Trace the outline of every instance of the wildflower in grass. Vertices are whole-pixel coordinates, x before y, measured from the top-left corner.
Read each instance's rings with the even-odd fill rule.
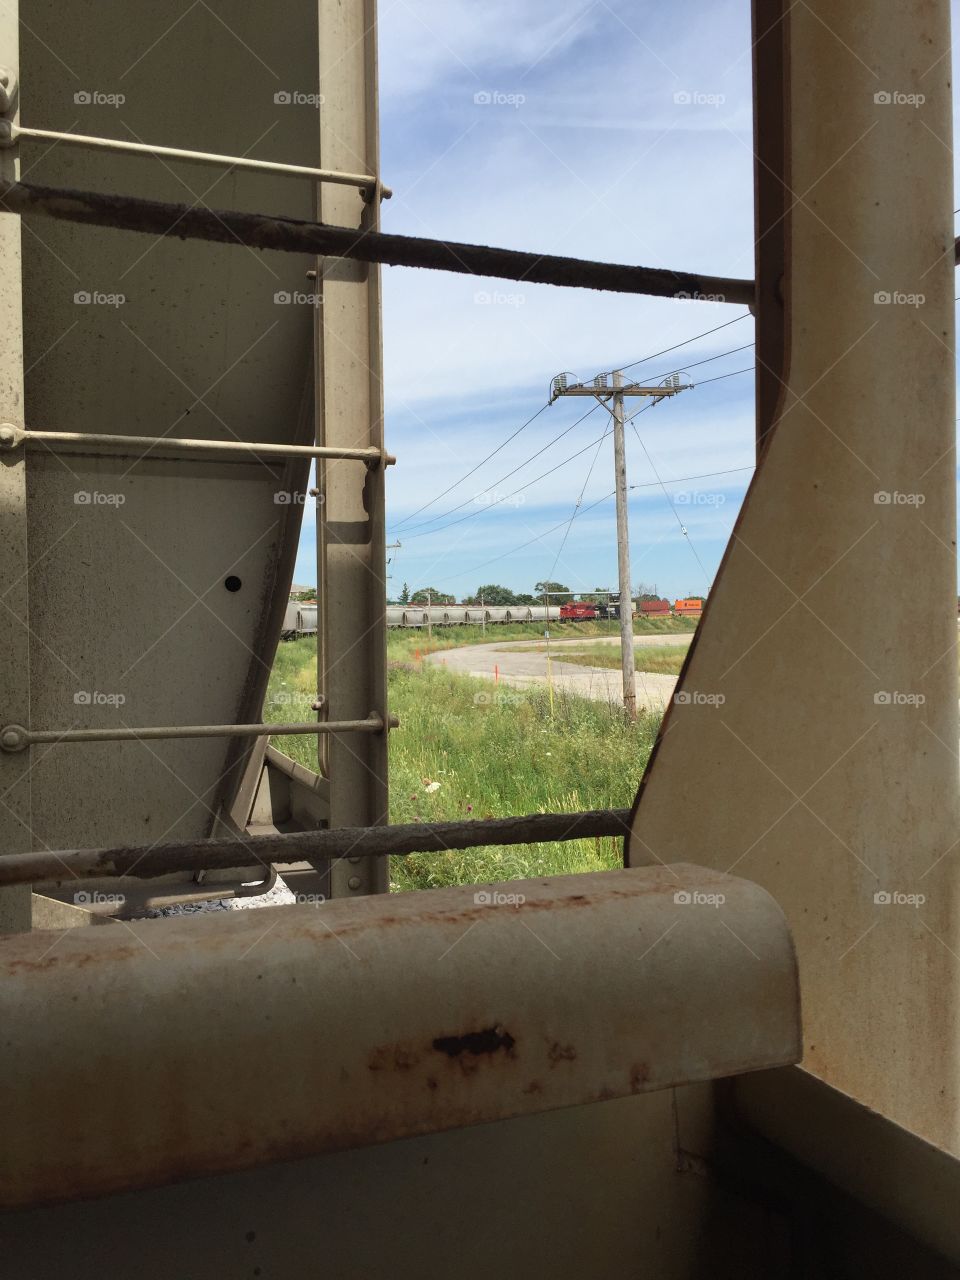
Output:
[[[466,807],[466,812],[470,813],[471,812],[473,811],[473,806],[469,803]]]
[[[439,790],[441,786],[440,781],[431,781],[424,788],[427,793],[433,793]]]

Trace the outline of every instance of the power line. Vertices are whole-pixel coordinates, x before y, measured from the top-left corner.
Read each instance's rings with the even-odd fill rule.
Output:
[[[658,487],[662,484],[673,484],[686,483],[694,480],[707,479],[754,470],[753,465],[743,467],[723,470],[718,472],[670,478],[664,481],[651,482],[629,485],[630,490]],[[490,560],[463,570],[463,574],[472,574],[520,551],[563,527],[569,522],[566,517],[561,522],[531,539]],[[581,509],[580,515],[585,514],[615,495],[615,490],[590,505]],[[441,579],[441,582],[451,582],[453,578]]]
[[[461,484],[495,456],[533,422],[542,413],[550,406],[548,401],[530,418],[515,431],[495,449],[457,481],[414,512],[401,520],[397,527],[401,526],[434,504]]]
[[[446,489],[419,508],[400,520],[394,528],[400,528],[421,513],[428,509],[475,473],[501,451],[536,419],[549,406],[549,402],[539,408],[536,413],[512,433],[494,450]],[[686,340],[648,356],[620,367],[620,371],[631,368],[692,344],[702,338],[710,335],[744,319],[752,313],[748,311],[742,315]],[[696,363],[687,367],[693,367],[745,349],[753,344],[746,345]],[[446,515],[462,509],[462,505],[435,518],[442,519]]]
[[[602,436],[594,440],[547,471],[503,497],[445,525],[419,533],[408,534],[407,540],[429,536],[445,531],[465,521],[476,517],[510,500],[555,472],[588,451],[595,445],[599,444],[606,436],[607,431]]]
[[[576,502],[552,567],[546,579],[547,583],[552,580],[574,521],[582,504],[584,496],[604,442],[612,429],[609,425],[597,445],[597,450],[592,461],[579,496]]]
[[[748,311],[739,316],[691,338],[655,353],[619,367],[621,372],[647,362],[691,344],[703,338],[741,321],[752,314]]]
[[[595,412],[601,406],[597,404],[523,462],[493,483],[492,488],[503,483],[544,453],[568,434]],[[453,508],[412,527],[416,529],[434,523],[461,510],[476,500],[476,494],[464,502]]]
[[[755,372],[755,366],[751,366],[746,368],[721,375],[696,383],[694,387],[701,387],[710,383],[748,372]]]
[[[661,490],[673,514],[676,518],[682,534],[686,539],[703,575],[705,584],[709,585],[708,575],[685,526],[679,516],[671,498],[662,481],[655,465],[631,418],[631,425],[655,476]]]

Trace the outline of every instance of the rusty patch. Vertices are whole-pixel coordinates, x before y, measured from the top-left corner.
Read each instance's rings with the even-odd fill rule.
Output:
[[[574,1061],[577,1057],[577,1052],[574,1046],[570,1044],[563,1045],[555,1041],[550,1043],[548,1051],[548,1056],[552,1066],[556,1066],[562,1061]]]
[[[481,1031],[468,1033],[461,1035],[435,1038],[432,1044],[433,1049],[444,1054],[451,1058],[457,1058],[465,1054],[476,1056],[493,1054],[502,1049],[510,1055],[517,1041],[502,1027],[496,1026]]]
[[[380,1046],[371,1053],[368,1063],[368,1070],[373,1071],[391,1070],[398,1071],[407,1071],[416,1066],[420,1060],[420,1055],[399,1045]]]
[[[643,1091],[650,1078],[650,1069],[648,1063],[642,1062],[633,1065],[630,1072],[630,1087],[631,1093],[638,1093]]]

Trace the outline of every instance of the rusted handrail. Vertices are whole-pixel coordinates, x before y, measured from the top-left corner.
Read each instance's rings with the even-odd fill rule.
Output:
[[[340,828],[289,834],[97,849],[30,852],[0,856],[0,887],[18,884],[45,883],[123,876],[151,879],[173,872],[230,869],[259,862],[268,865],[362,856],[402,856],[416,852],[430,852],[486,846],[563,841],[602,836],[622,837],[629,828],[630,809],[613,809],[465,821]]]
[[[754,300],[754,281],[631,265],[607,263],[425,238],[383,233],[260,214],[218,210],[139,198],[21,183],[0,183],[0,208],[19,215],[41,216],[162,236],[206,240],[255,248],[342,258],[519,281],[624,293],[751,305]]]

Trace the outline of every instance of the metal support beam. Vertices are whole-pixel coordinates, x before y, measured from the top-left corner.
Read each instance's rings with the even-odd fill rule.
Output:
[[[319,604],[318,687],[332,716],[349,720],[365,713],[370,705],[386,708],[386,558],[384,469],[368,470],[362,490],[351,476],[319,459],[316,472],[322,499],[317,527]],[[383,448],[383,410],[380,271],[374,263],[320,258],[316,271],[324,302],[316,311],[316,402],[318,442],[328,447]],[[334,169],[362,161],[370,172],[379,172],[375,0],[360,0],[352,5],[319,6],[320,85],[323,98],[320,114],[320,157]],[[387,735],[347,741],[338,735],[323,741],[320,771],[330,779],[330,826],[375,826],[388,822]],[[348,233],[355,244],[379,235],[380,201],[362,202],[354,190],[324,186],[318,190],[318,217],[353,229]],[[355,861],[340,861],[331,869],[330,892],[335,897],[387,892],[389,885],[388,862],[354,856]]]

